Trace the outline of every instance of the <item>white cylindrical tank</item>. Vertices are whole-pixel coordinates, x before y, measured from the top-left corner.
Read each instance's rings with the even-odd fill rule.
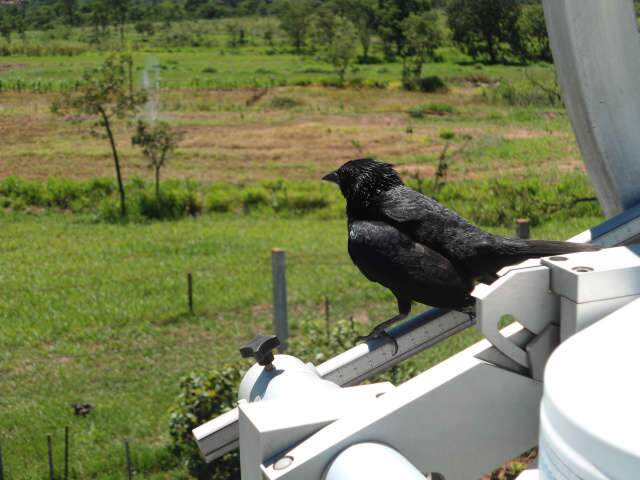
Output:
[[[541,404],[539,472],[542,480],[640,480],[640,298],[563,342],[550,357],[545,370],[543,399]]]

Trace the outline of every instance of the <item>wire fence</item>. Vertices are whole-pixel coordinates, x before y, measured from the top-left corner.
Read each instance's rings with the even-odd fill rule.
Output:
[[[224,316],[229,326],[224,332],[224,340],[219,334],[213,333],[187,337],[177,342],[165,337],[159,341],[151,335],[140,344],[130,345],[134,339],[128,338],[119,339],[126,344],[114,349],[112,341],[98,346],[91,343],[63,344],[61,351],[54,343],[49,351],[36,350],[25,352],[25,361],[37,369],[49,363],[68,368],[68,362],[77,362],[76,367],[81,367],[89,361],[98,360],[94,364],[103,365],[115,362],[136,362],[133,356],[182,358],[181,352],[207,349],[212,366],[223,361],[224,354],[229,351],[229,343],[239,345],[249,340],[252,335],[267,328],[273,328],[267,318],[278,314],[273,307],[276,299],[268,293],[259,303],[224,307],[205,301],[207,291],[215,282],[233,284],[236,280],[259,277],[259,282],[272,283],[274,265],[268,261],[230,268],[201,265],[182,268],[160,268],[160,271],[138,272],[119,268],[117,277],[108,279],[96,277],[95,272],[84,272],[77,269],[71,274],[61,271],[56,284],[45,284],[42,278],[51,279],[40,272],[32,276],[11,278],[0,273],[0,283],[3,289],[2,297],[9,298],[20,290],[23,298],[26,289],[32,302],[42,301],[44,295],[64,298],[73,290],[93,299],[108,298],[117,312],[118,300],[112,296],[132,286],[147,294],[170,295],[183,288],[187,298],[180,299],[184,318],[191,317],[204,324]],[[38,460],[41,470],[48,468],[49,479],[69,479],[69,426],[64,426],[64,446],[59,437],[42,434],[41,439],[32,439],[46,449],[46,455]],[[355,269],[349,259],[328,259],[320,254],[288,254],[286,256],[286,274],[314,272],[324,267],[332,269],[339,267]],[[308,316],[329,322],[336,307],[326,295],[302,304],[286,305],[287,309],[305,309]],[[135,444],[130,444],[130,439],[124,439],[122,451],[124,466],[121,477],[131,479],[135,474]],[[0,434],[0,480],[10,480],[16,465],[10,462],[7,474],[7,452],[11,461],[15,452],[3,450],[2,439]],[[109,371],[109,383],[111,387],[133,381],[128,368]],[[19,401],[26,392],[4,393],[0,403],[10,404]],[[66,305],[60,302],[58,314],[64,315]],[[90,395],[92,387],[79,389]],[[287,276],[282,275],[281,280],[286,288]],[[0,376],[4,370],[0,363]],[[13,368],[23,360],[18,359]],[[78,478],[72,471],[71,478]],[[59,455],[63,447],[65,455]],[[23,288],[26,280],[28,288]]]
[[[177,289],[184,289],[185,298],[175,300],[186,307],[183,314],[215,319],[222,317],[233,326],[226,333],[229,341],[244,342],[249,331],[256,332],[260,326],[264,328],[264,318],[273,315],[273,299],[266,297],[255,303],[236,306],[220,306],[206,300],[206,288],[213,284],[201,285],[213,280],[221,284],[233,285],[233,279],[260,276],[263,283],[271,283],[272,265],[266,262],[233,267],[210,267],[201,265],[195,268],[188,267],[141,273],[131,273],[125,268],[118,268],[118,277],[107,280],[96,276],[94,272],[87,273],[85,281],[77,281],[86,275],[75,269],[72,274],[61,272],[57,277],[61,280],[54,285],[42,283],[43,273],[14,281],[0,275],[0,281],[5,299],[19,292],[23,301],[25,296],[38,303],[46,296],[66,298],[71,291],[83,293],[87,299],[99,301],[102,297],[109,298],[109,306],[118,309],[118,300],[112,297],[120,291],[133,288],[143,291],[145,296],[175,294]],[[54,358],[69,360],[153,352],[164,352],[176,349],[204,346],[213,342],[213,335],[184,340],[179,344],[150,344],[139,346],[86,351],[30,351],[32,357],[41,359]],[[341,267],[355,269],[349,259],[328,260],[322,254],[287,254],[286,273],[305,273],[313,269]],[[323,296],[301,305],[296,305],[295,309],[307,308],[307,314],[328,320],[329,299]],[[23,288],[26,281],[28,288]]]

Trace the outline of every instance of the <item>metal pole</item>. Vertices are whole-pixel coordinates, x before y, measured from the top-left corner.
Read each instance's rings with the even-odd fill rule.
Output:
[[[274,248],[272,251],[272,277],[273,299],[273,318],[274,330],[279,339],[281,344],[279,348],[280,353],[286,351],[288,346],[288,320],[287,303],[286,280],[286,258],[284,249]]]
[[[54,473],[53,455],[52,448],[52,440],[51,435],[47,435],[48,458],[49,468],[49,476],[50,480],[55,480]]]

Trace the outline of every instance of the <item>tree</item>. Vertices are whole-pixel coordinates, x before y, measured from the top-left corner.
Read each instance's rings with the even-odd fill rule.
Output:
[[[310,16],[308,32],[308,36],[311,40],[311,50],[315,51],[322,48],[327,48],[331,45],[335,33],[337,14],[336,15],[333,3],[325,3],[315,10],[317,11]]]
[[[239,21],[231,21],[226,24],[226,28],[228,36],[228,46],[235,49],[236,48],[244,45],[247,43],[246,34],[246,29],[244,24]]]
[[[281,25],[282,30],[289,36],[297,54],[301,53],[305,44],[305,40],[310,23],[313,6],[310,0],[280,0],[275,7],[275,11]]]
[[[519,35],[522,46],[522,55],[525,60],[540,60],[548,62],[552,62],[552,57],[548,35],[545,21],[543,8],[541,4],[534,4],[524,6],[517,23]]]
[[[121,216],[126,218],[126,201],[121,169],[120,159],[114,135],[114,123],[118,120],[130,119],[146,101],[146,92],[134,90],[132,81],[133,61],[131,56],[127,54],[110,54],[99,68],[87,70],[83,75],[76,90],[72,92],[63,93],[52,103],[52,111],[59,115],[70,116],[72,120],[91,120],[91,133],[96,136],[108,139],[114,164],[120,199]]]
[[[166,163],[182,137],[182,133],[173,130],[169,124],[165,122],[158,122],[150,124],[140,119],[137,124],[136,132],[132,138],[132,144],[141,147],[143,155],[147,158],[149,167],[154,169],[155,175],[155,187],[156,197],[160,199],[160,171]]]
[[[363,53],[362,58],[366,64],[369,57],[369,52],[372,38],[378,25],[378,9],[376,0],[341,0],[339,3],[341,9],[340,13],[350,20],[357,30],[357,35],[361,45]]]
[[[336,16],[334,20],[334,25],[332,38],[327,50],[327,57],[329,61],[334,67],[339,77],[339,84],[344,86],[344,81],[347,69],[355,58],[357,54],[357,45],[358,39],[356,29],[351,21],[341,16]]]
[[[506,52],[502,44],[510,45],[512,52],[520,49],[517,23],[521,9],[519,0],[450,0],[447,6],[448,23],[453,35],[454,42],[475,59],[482,56],[486,56],[492,64],[505,60]]]
[[[110,12],[110,7],[107,0],[93,0],[90,7],[90,21],[95,29],[96,36],[104,36],[110,24],[111,17]]]
[[[24,27],[23,12],[15,5],[4,5],[0,4],[0,35],[5,38],[7,43],[11,43],[11,37],[14,32],[23,33],[24,31]]]
[[[120,33],[120,39],[121,45],[124,45],[124,29],[130,5],[130,0],[108,0],[110,10],[115,20],[119,27]]]
[[[383,47],[387,56],[390,57],[400,54],[405,42],[405,36],[403,26],[403,22],[412,14],[420,14],[431,10],[431,4],[430,0],[379,0],[378,17],[378,33],[383,43]]]
[[[68,26],[75,26],[77,23],[77,11],[78,5],[77,0],[59,0],[58,4],[58,8],[65,21]]]
[[[402,58],[402,82],[405,87],[415,85],[420,80],[424,63],[429,59],[433,59],[436,48],[440,46],[442,42],[443,34],[439,26],[436,12],[424,12],[420,14],[412,14],[404,20],[402,24],[405,41],[401,49],[400,54]]]

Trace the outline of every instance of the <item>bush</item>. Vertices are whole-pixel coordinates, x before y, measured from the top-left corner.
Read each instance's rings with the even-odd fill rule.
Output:
[[[442,116],[457,113],[456,109],[452,106],[448,104],[436,103],[430,103],[428,104],[423,104],[412,107],[408,110],[409,115],[413,118],[423,118],[427,115],[433,115]]]
[[[138,34],[146,36],[153,36],[155,32],[154,23],[148,20],[141,20],[143,21],[136,22],[134,26],[135,30]]]
[[[191,374],[183,378],[180,383],[180,392],[172,409],[170,416],[169,431],[171,438],[170,450],[178,457],[184,459],[187,470],[191,475],[199,479],[231,480],[240,478],[239,456],[237,451],[230,453],[210,464],[206,464],[202,458],[192,436],[192,429],[211,419],[234,408],[237,402],[237,393],[239,384],[247,367],[247,363],[235,362],[212,370],[206,375]]]
[[[239,456],[237,451],[230,453],[208,465],[202,460],[191,433],[192,429],[219,415],[232,409],[236,405],[238,387],[249,364],[237,361],[214,369],[205,375],[191,374],[181,380],[179,393],[170,414],[169,430],[171,438],[170,451],[183,460],[190,474],[198,479],[229,480],[240,479],[239,466]],[[316,365],[353,346],[354,339],[359,334],[351,322],[339,321],[327,332],[326,325],[321,322],[308,322],[302,325],[300,335],[290,342],[290,354]],[[419,372],[412,361],[406,362],[377,377],[373,382],[390,381],[397,384],[404,382]]]
[[[295,108],[304,105],[304,103],[302,100],[291,97],[285,96],[275,96],[270,100],[270,105],[272,108],[286,110]]]
[[[385,80],[378,80],[374,79],[372,80],[366,80],[364,85],[370,88],[383,89],[384,89],[388,88],[389,82]]]
[[[426,93],[447,93],[448,88],[444,81],[439,76],[430,76],[428,77],[423,77],[419,79],[405,79],[403,82],[403,88],[410,91],[420,91]]]
[[[205,196],[204,205],[206,211],[213,212],[222,213],[231,211],[235,207],[241,204],[242,199],[241,194],[239,189],[231,190],[228,185],[215,185]]]
[[[438,193],[438,199],[475,223],[484,226],[497,226],[512,227],[517,218],[529,218],[532,227],[553,219],[560,220],[567,220],[571,218],[601,215],[601,209],[585,176],[580,174],[565,176],[559,183],[551,184],[539,178],[531,178],[526,180],[500,179],[474,183],[471,189],[468,182],[447,183]]]
[[[501,103],[514,106],[562,107],[563,104],[558,85],[555,81],[547,82],[537,80],[531,81],[524,80],[513,82],[502,82],[497,88],[484,88],[482,94],[485,99],[491,103]]]

